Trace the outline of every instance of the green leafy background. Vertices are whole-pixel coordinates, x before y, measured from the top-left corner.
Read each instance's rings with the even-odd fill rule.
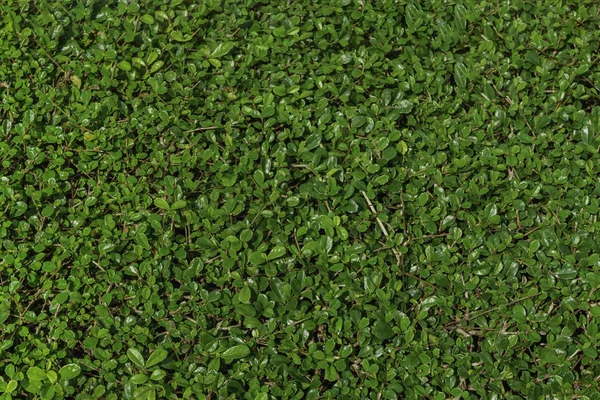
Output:
[[[595,2],[455,1],[187,1],[4,0],[0,10],[0,399],[85,399],[397,399],[533,399],[558,398],[599,399],[598,329],[600,270],[598,235],[600,144],[599,5]]]

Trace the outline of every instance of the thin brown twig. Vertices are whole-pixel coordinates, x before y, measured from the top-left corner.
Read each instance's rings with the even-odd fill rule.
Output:
[[[375,216],[378,224],[382,232],[387,239],[390,239],[388,232],[383,223],[377,215],[377,212],[372,203],[365,192],[366,191],[362,191],[362,193],[371,211]],[[401,259],[400,252],[394,247],[392,247],[392,250],[396,258],[398,267],[399,266],[401,266]]]
[[[537,296],[541,294],[542,294],[542,292],[538,292],[538,293],[522,297],[518,299],[509,302],[505,304],[500,305],[487,310],[482,311],[478,313],[473,316],[467,315],[467,320],[473,320],[497,310],[501,307],[504,306],[508,306],[516,304],[520,302]]]
[[[438,234],[435,234],[425,235],[418,237],[406,239],[403,245],[405,245],[412,241],[420,240],[425,239],[431,238],[444,237],[448,235],[448,233],[442,233]]]
[[[184,133],[191,133],[201,131],[214,130],[220,128],[217,126],[211,126],[207,127],[200,127],[195,129],[184,131]]]
[[[66,75],[68,75],[67,71],[56,61],[34,36],[32,36],[32,38],[36,43],[39,47],[41,49],[42,49],[49,59]]]

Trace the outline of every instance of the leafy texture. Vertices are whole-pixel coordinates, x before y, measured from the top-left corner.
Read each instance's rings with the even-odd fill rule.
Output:
[[[600,233],[599,211],[600,141],[599,5],[597,1],[331,1],[180,1],[4,1],[0,1],[0,399],[504,399],[599,399]]]

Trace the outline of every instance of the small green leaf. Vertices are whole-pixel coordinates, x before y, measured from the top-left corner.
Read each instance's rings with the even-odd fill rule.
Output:
[[[180,42],[186,42],[191,40],[192,39],[192,35],[190,34],[183,35],[183,33],[179,31],[173,31],[170,33],[170,37],[174,40]]]
[[[538,352],[539,360],[544,364],[560,364],[561,360],[554,349],[539,347],[538,348]]]
[[[152,386],[148,385],[143,385],[145,386],[138,387],[133,394],[133,399],[136,400],[155,400],[156,398],[156,392],[154,388]]]
[[[31,367],[27,370],[27,374],[28,378],[34,381],[42,381],[46,379],[47,377],[46,372],[40,368],[35,366],[32,367]]]
[[[534,240],[530,243],[529,250],[529,254],[532,255],[536,253],[540,246],[540,242],[538,240]]]
[[[334,228],[335,226],[335,224],[332,218],[326,215],[321,215],[317,217],[317,221],[318,221],[322,228]]]
[[[374,336],[382,340],[390,339],[391,338],[395,335],[393,331],[392,326],[382,321],[376,321],[373,326],[372,328],[372,332]]]
[[[240,302],[246,304],[248,304],[250,301],[251,295],[251,291],[249,287],[248,286],[244,286],[241,290],[238,297]]]
[[[121,61],[118,65],[119,68],[124,71],[130,71],[132,68],[131,64],[127,61]]]
[[[154,205],[159,208],[162,209],[166,210],[170,210],[170,206],[169,205],[164,199],[160,198],[155,198],[154,201]]]
[[[137,374],[133,376],[132,376],[129,381],[133,383],[138,385],[146,383],[148,381],[148,377],[144,374]]]
[[[256,265],[260,265],[265,263],[266,262],[265,258],[261,252],[253,252],[248,256],[248,260],[251,264]]]
[[[263,188],[264,178],[264,174],[262,170],[258,169],[256,169],[253,175],[254,179],[259,187]]]
[[[72,379],[76,377],[81,373],[81,369],[79,365],[77,364],[71,363],[73,364],[68,364],[64,366],[59,370],[59,374],[62,379],[66,379],[67,380]]]
[[[177,200],[176,202],[172,204],[171,209],[171,210],[175,210],[184,208],[187,206],[187,202],[184,200]]]
[[[461,64],[460,62],[455,64],[454,69],[454,77],[456,82],[459,87],[464,89],[466,87],[467,83],[467,70],[466,66],[462,63]]]
[[[71,75],[70,78],[71,81],[76,88],[79,89],[81,88],[82,81],[81,80],[78,76],[74,75]]]
[[[148,358],[145,365],[146,368],[149,368],[160,363],[164,360],[165,360],[168,354],[168,351],[160,347],[154,350],[154,351]]]
[[[144,248],[144,249],[148,250],[152,249],[148,241],[148,239],[145,233],[140,230],[138,230],[135,235],[135,239],[136,243]]]
[[[143,23],[148,24],[152,24],[154,23],[154,19],[151,15],[147,14],[144,14],[140,19]]]
[[[411,112],[413,108],[413,103],[408,100],[403,100],[398,103],[398,111],[402,114],[407,114]]]
[[[273,89],[273,93],[274,93],[279,96],[285,96],[287,93],[286,87],[282,85],[280,86],[275,86]]]
[[[35,112],[31,110],[27,110],[24,112],[23,119],[23,125],[27,127],[28,126],[32,124],[35,119]]]
[[[267,257],[269,260],[273,260],[281,257],[286,254],[286,249],[283,245],[279,244],[269,252],[269,253]]]
[[[158,381],[162,380],[166,375],[166,372],[160,369],[155,369],[152,373],[150,377],[151,380]]]
[[[15,380],[10,380],[7,385],[6,387],[6,391],[7,393],[11,393],[15,391],[15,388],[16,390],[18,386],[18,382]]]
[[[43,217],[51,217],[54,212],[54,207],[50,205],[47,206],[43,208],[41,213]]]
[[[246,345],[236,345],[224,351],[221,355],[221,357],[227,361],[243,358],[250,354],[250,350],[248,346]]]
[[[211,58],[219,58],[224,56],[229,53],[234,46],[234,42],[227,42],[225,43],[220,43],[211,54]]]
[[[135,348],[131,348],[127,350],[127,355],[130,360],[137,366],[140,368],[144,368],[144,361],[143,357],[140,352],[136,349]]]
[[[153,64],[150,70],[150,74],[152,74],[160,69],[164,64],[165,63],[161,60],[160,60]]]
[[[454,18],[455,26],[460,30],[465,30],[467,25],[467,11],[463,4],[459,4],[454,7],[454,14],[455,20]]]

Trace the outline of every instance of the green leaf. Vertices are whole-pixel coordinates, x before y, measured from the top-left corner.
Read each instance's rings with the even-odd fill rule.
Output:
[[[264,258],[263,253],[259,252],[252,252],[251,254],[250,252],[249,259],[248,257],[249,262],[255,265],[260,265],[265,263],[266,261],[265,256]]]
[[[372,334],[379,339],[384,340],[389,339],[395,336],[394,332],[393,331],[392,326],[382,321],[376,321],[373,326],[372,329]]]
[[[192,39],[192,35],[190,34],[186,34],[185,36],[182,32],[178,31],[173,31],[170,33],[170,37],[174,40],[178,42],[187,42],[191,40]]]
[[[129,381],[137,385],[140,385],[145,383],[148,381],[148,377],[144,374],[136,374],[131,377]]]
[[[131,64],[127,61],[121,61],[118,65],[119,68],[124,71],[130,71],[132,68]]]
[[[160,198],[155,198],[154,201],[154,205],[159,208],[162,209],[166,210],[170,210],[170,206],[169,205],[164,199]]]
[[[560,364],[561,360],[556,353],[554,349],[539,347],[537,349],[537,353],[541,362],[545,364]]]
[[[238,297],[240,302],[246,304],[248,304],[250,301],[251,295],[251,291],[249,287],[248,286],[244,286],[241,290]]]
[[[236,345],[226,350],[221,354],[221,358],[225,359],[227,361],[244,358],[245,357],[250,354],[250,349],[248,346],[244,345]]]
[[[530,243],[529,250],[529,254],[532,255],[536,253],[540,246],[540,242],[538,240],[534,240]]]
[[[264,174],[260,169],[256,169],[258,170],[255,170],[253,176],[258,186],[262,188],[264,183]]]
[[[455,64],[454,69],[454,77],[457,84],[459,88],[463,89],[466,88],[467,82],[467,77],[468,75],[466,66],[463,63],[459,62]]]
[[[156,398],[156,390],[152,387],[148,385],[144,385],[136,389],[134,393],[133,394],[133,399],[136,400],[155,400]]]
[[[412,102],[408,100],[403,100],[399,102],[397,107],[399,112],[402,114],[407,114],[411,112],[414,106]]]
[[[270,260],[274,260],[281,257],[286,254],[286,249],[283,245],[279,244],[273,248],[269,253],[267,257]]]
[[[460,4],[457,4],[454,8],[454,20],[456,28],[462,31],[466,30],[467,22],[467,11],[464,5]]]
[[[152,373],[150,377],[150,380],[159,381],[163,379],[166,375],[166,372],[160,369],[155,369]]]
[[[305,148],[308,150],[312,150],[319,146],[322,140],[322,135],[319,133],[316,133],[309,135],[306,140]]]
[[[158,348],[157,348],[151,353],[146,362],[145,367],[149,368],[160,363],[167,358],[168,352],[168,351],[160,347]]]
[[[47,377],[46,372],[40,368],[35,366],[31,367],[27,370],[27,377],[33,381],[42,381],[46,379]]]
[[[71,75],[70,78],[70,80],[74,86],[78,89],[80,89],[82,84],[82,83],[81,79],[77,76],[75,75]]]
[[[129,348],[127,351],[127,355],[131,362],[133,362],[136,366],[140,368],[144,368],[144,361],[143,357],[139,351],[137,349],[133,348]]]
[[[135,235],[135,239],[136,243],[144,248],[144,249],[148,250],[152,249],[148,241],[148,239],[145,233],[141,231],[137,231]]]
[[[62,379],[66,379],[67,380],[75,378],[80,375],[81,371],[81,367],[77,364],[71,363],[73,364],[68,364],[64,366],[59,370],[59,374]]]
[[[184,200],[179,200],[175,201],[171,206],[171,210],[175,210],[184,208],[187,206],[187,202]]]
[[[6,392],[8,393],[12,393],[13,392],[17,389],[18,385],[18,382],[15,380],[10,380],[7,384],[6,388]]]
[[[143,23],[148,24],[152,24],[154,23],[154,19],[151,15],[147,14],[144,14],[140,19]]]
[[[54,211],[54,207],[50,205],[47,206],[43,208],[41,213],[43,217],[49,217],[53,215]]]
[[[29,126],[34,122],[35,118],[35,112],[31,110],[27,110],[24,112],[23,119],[23,125],[27,127],[28,126]]]
[[[234,46],[234,42],[228,42],[224,43],[221,43],[215,48],[211,54],[211,58],[219,58],[224,56],[230,52]]]
[[[150,70],[150,74],[152,74],[158,71],[164,64],[165,63],[161,60],[157,61],[152,65],[152,66]]]

